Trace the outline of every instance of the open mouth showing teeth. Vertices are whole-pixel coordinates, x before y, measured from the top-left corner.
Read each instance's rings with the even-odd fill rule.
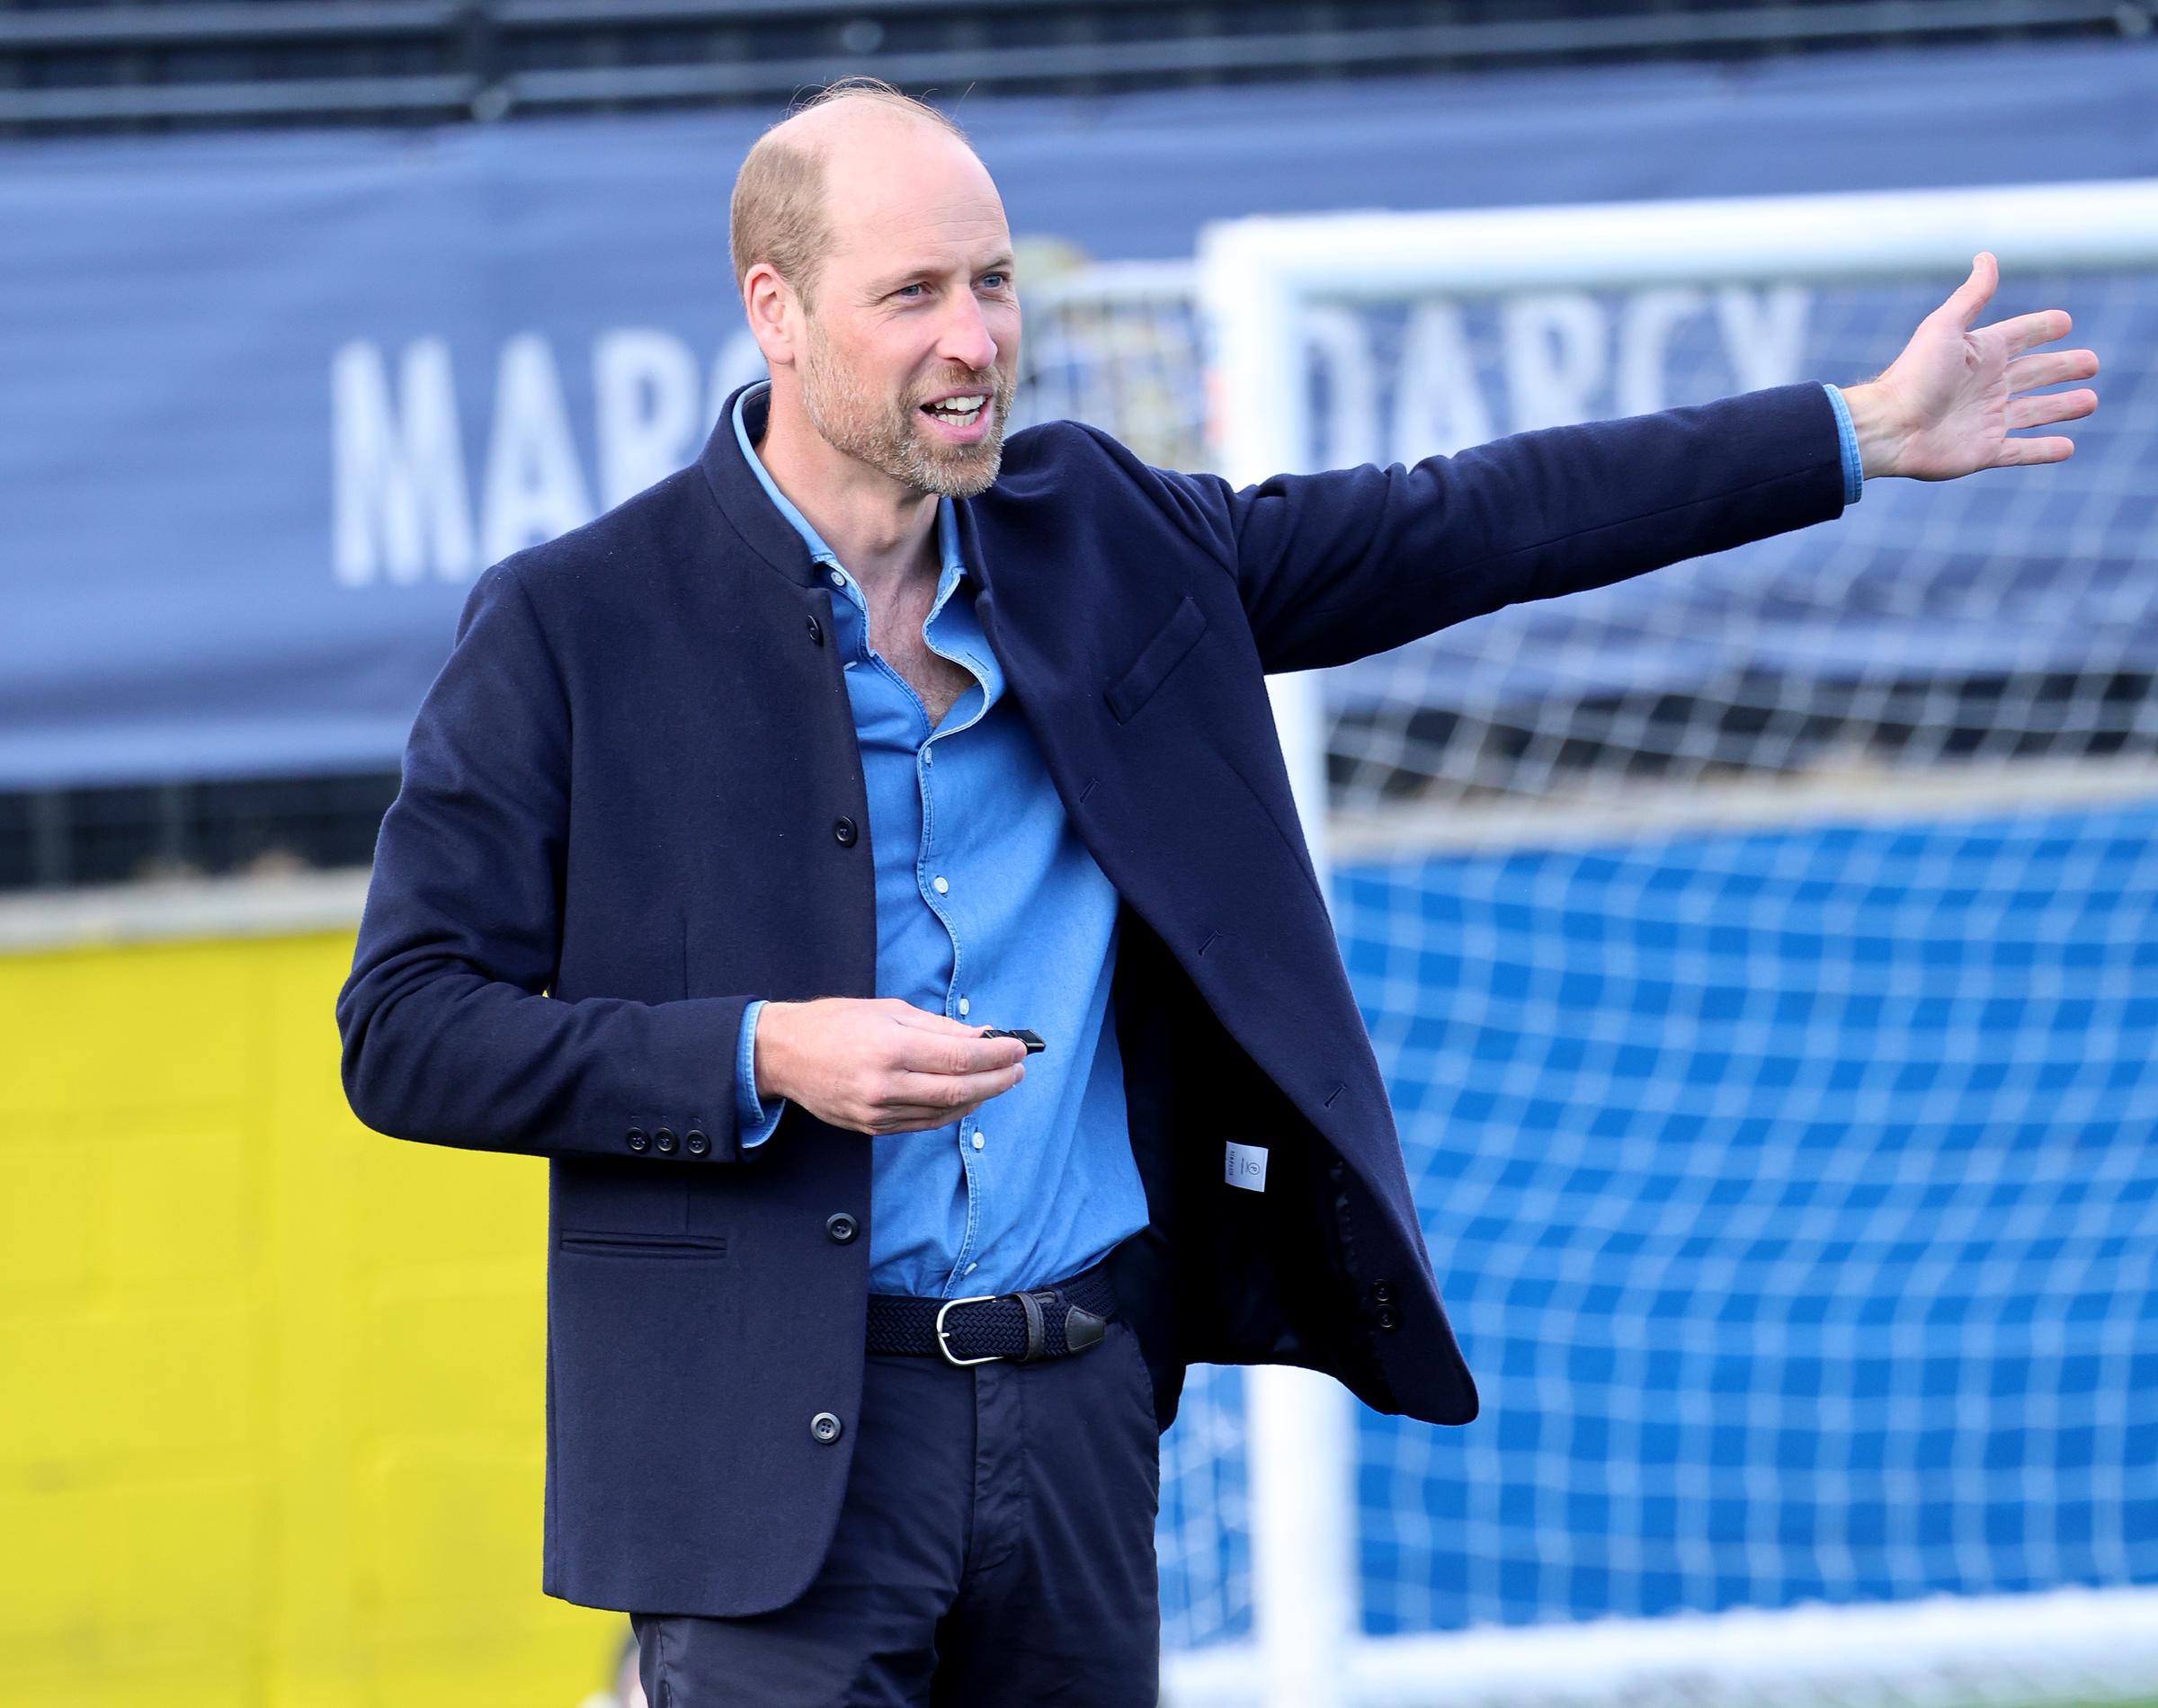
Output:
[[[957,425],[970,425],[977,419],[987,400],[985,394],[944,399],[923,406],[924,412],[940,420]]]

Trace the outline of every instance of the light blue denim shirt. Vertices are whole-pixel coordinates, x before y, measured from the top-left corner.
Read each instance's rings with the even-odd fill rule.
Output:
[[[984,1027],[1031,1027],[1047,1042],[1018,1085],[944,1127],[873,1137],[869,1258],[872,1292],[952,1297],[1041,1286],[1082,1270],[1147,1222],[1144,1191],[1130,1147],[1122,1068],[1110,1003],[1119,898],[1075,831],[976,616],[951,500],[939,503],[940,581],[923,633],[932,649],[964,666],[974,677],[933,730],[914,689],[869,643],[868,607],[858,583],[762,467],[736,405],[733,425],[751,469],[823,570],[864,769],[876,886],[876,993]],[[755,1092],[753,1054],[761,1000],[745,1010],[735,1066],[744,1145],[769,1140],[786,1105],[762,1106]]]

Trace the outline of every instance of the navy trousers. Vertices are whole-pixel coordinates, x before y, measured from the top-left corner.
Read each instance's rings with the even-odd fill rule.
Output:
[[[740,1619],[633,1613],[642,1680],[651,1708],[997,1708],[1054,1704],[1060,1708],[1146,1708],[1158,1698],[1159,1610],[1154,1535],[1160,1461],[1150,1379],[1130,1328],[1112,1321],[1104,1341],[1075,1355],[1027,1365],[999,1362],[957,1369],[939,1358],[877,1354],[868,1357],[857,1442],[834,1542],[805,1595],[777,1611]]]

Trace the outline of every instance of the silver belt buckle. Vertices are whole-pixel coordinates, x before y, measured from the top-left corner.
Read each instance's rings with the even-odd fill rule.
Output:
[[[990,1302],[1005,1295],[972,1295],[947,1301],[941,1305],[935,1317],[935,1330],[939,1351],[947,1363],[956,1367],[966,1367],[989,1362],[1004,1360],[1007,1355],[990,1354],[980,1357],[962,1358],[956,1356],[950,1350],[945,1322],[946,1316],[956,1306],[972,1303]]]

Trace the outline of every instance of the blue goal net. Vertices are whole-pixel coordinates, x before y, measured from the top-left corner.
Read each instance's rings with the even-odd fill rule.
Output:
[[[1429,1244],[1485,1406],[1476,1424],[1452,1431],[1366,1414],[1359,1424],[1358,1528],[1364,1626],[1374,1636],[1505,1623],[2158,1581],[2158,799],[1411,854],[1336,865],[1333,891],[1345,956],[1388,1082]],[[1237,1373],[1205,1370],[1165,1447],[1161,1557],[1167,1640],[1193,1645],[1249,1633],[1249,1570]]]

